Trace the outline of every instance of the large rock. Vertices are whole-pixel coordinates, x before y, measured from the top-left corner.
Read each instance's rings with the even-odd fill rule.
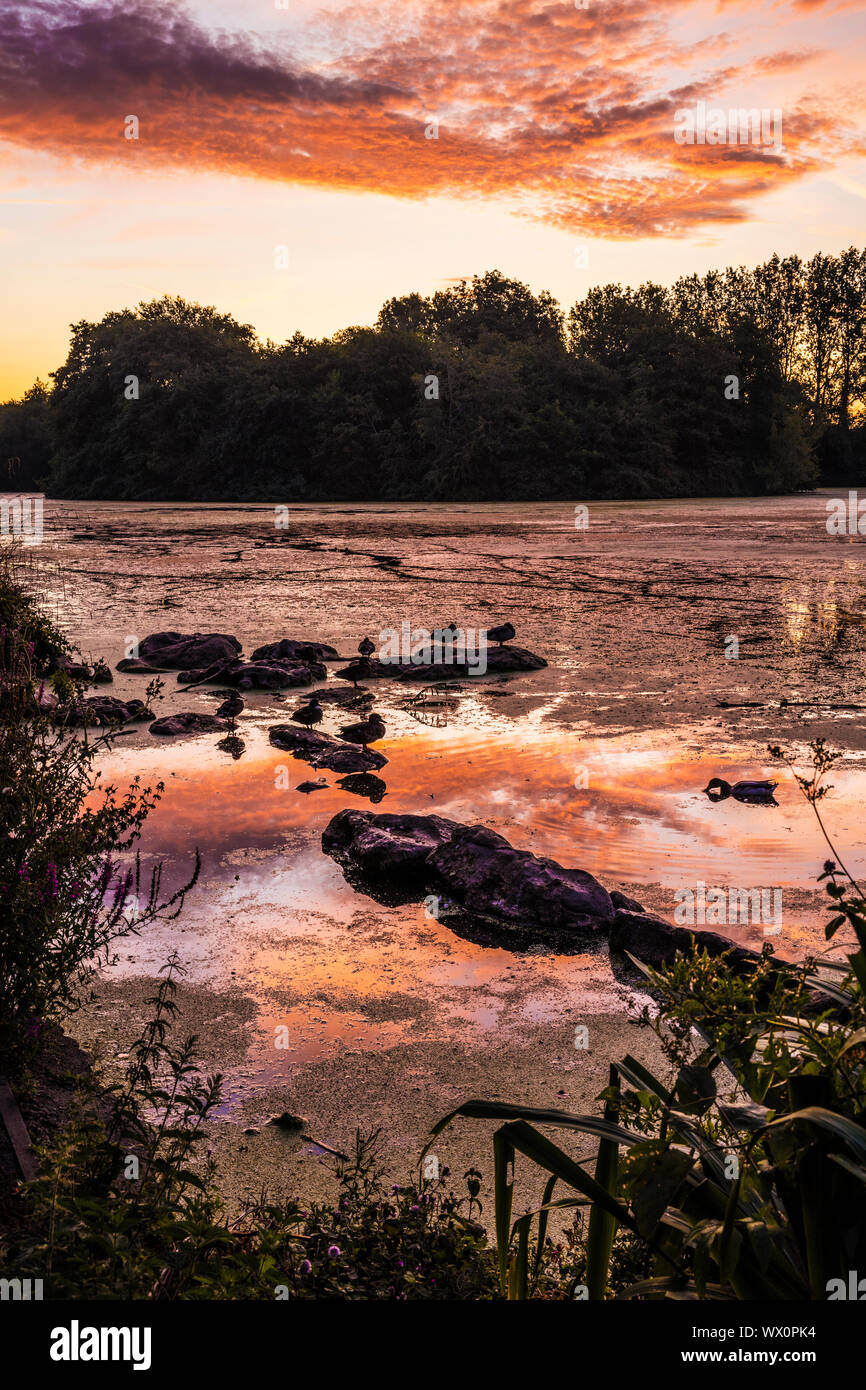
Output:
[[[292,639],[283,639],[277,642],[266,644],[253,651],[252,660],[286,659],[320,663],[326,660],[336,660],[339,656],[337,650],[328,644]]]
[[[509,673],[541,669],[547,666],[547,662],[542,658],[522,648],[506,646],[488,646],[486,653],[486,674]],[[425,665],[408,664],[391,667],[391,671],[403,681],[423,681],[428,683],[438,680],[470,677],[479,674],[473,667],[455,663],[434,663]],[[383,667],[383,673],[387,674],[389,667]]]
[[[299,686],[307,686],[318,680],[326,680],[327,672],[323,663],[275,659],[271,660],[236,660],[228,664],[217,664],[205,669],[180,670],[177,677],[179,684],[206,684],[212,682],[247,690],[255,689],[276,690]]]
[[[404,890],[415,890],[419,898],[424,896],[429,878],[429,855],[449,840],[458,827],[457,823],[435,815],[382,814],[346,808],[332,818],[322,834],[322,849],[368,879],[383,881]]]
[[[677,954],[690,954],[694,946],[699,952],[704,950],[713,957],[728,953],[729,963],[735,967],[750,968],[760,960],[760,953],[738,945],[716,932],[678,926],[650,914],[621,909],[616,912],[609,936],[610,950],[626,951],[647,965],[656,968],[673,963]]]
[[[381,753],[339,740],[295,724],[274,725],[269,732],[269,741],[277,747],[306,762],[316,769],[326,768],[339,773],[367,772],[376,770],[386,765],[389,760]]]
[[[513,848],[503,836],[483,826],[458,825],[449,839],[433,851],[428,860],[431,886],[440,887],[451,902],[459,905],[471,916],[491,917],[506,925],[522,928],[531,927],[541,939],[550,934],[597,932],[612,921],[615,910],[609,893],[589,872],[565,868],[552,860]]]
[[[352,679],[355,673],[359,680],[389,679],[430,683],[442,680],[464,679],[481,674],[496,674],[535,670],[546,667],[548,663],[544,659],[522,648],[505,646],[488,646],[486,653],[486,669],[484,673],[478,673],[475,661],[469,667],[463,662],[437,662],[422,664],[407,662],[387,662],[374,657],[362,667],[353,662],[350,666],[336,672],[341,679]]]
[[[220,676],[220,680],[241,690],[256,689],[272,690],[300,686],[307,686],[318,680],[327,679],[327,669],[321,662],[286,659],[263,660],[243,661],[231,667]]]
[[[55,712],[56,722],[74,725],[105,726],[143,720],[151,717],[151,713],[143,701],[136,699],[124,701],[110,696],[94,696],[65,705],[59,705]]]
[[[148,636],[139,644],[138,659],[158,669],[167,670],[202,669],[216,664],[237,660],[241,651],[241,644],[234,636],[218,633],[196,634],[184,634],[176,632],[162,632]]]
[[[174,736],[230,729],[229,720],[217,716],[196,712],[184,712],[178,714],[162,717],[149,726],[149,733],[158,736]]]
[[[362,884],[412,893],[417,900],[429,893],[449,902],[449,916],[486,922],[495,926],[499,941],[515,943],[530,940],[565,947],[602,929],[614,918],[614,907],[609,894],[592,875],[513,848],[504,837],[481,826],[467,826],[438,816],[396,815],[344,809],[333,818],[323,833],[322,848],[342,863]],[[457,931],[456,919],[448,923]]]

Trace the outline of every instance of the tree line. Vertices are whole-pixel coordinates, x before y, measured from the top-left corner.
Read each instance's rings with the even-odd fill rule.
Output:
[[[168,296],[73,325],[65,364],[17,400],[0,406],[0,463],[8,459],[4,486],[71,498],[185,501],[520,500],[765,494],[861,480],[866,462],[866,250],[851,248],[836,256],[772,258],[754,269],[733,268],[680,278],[673,286],[595,287],[565,314],[555,299],[493,270],[425,297],[415,293],[387,301],[372,327],[349,327],[319,341],[297,333],[283,344],[258,341],[253,328],[211,308]]]

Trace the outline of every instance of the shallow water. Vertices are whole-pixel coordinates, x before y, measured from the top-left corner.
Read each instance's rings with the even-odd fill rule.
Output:
[[[381,774],[388,794],[373,810],[434,812],[502,831],[514,844],[594,873],[607,886],[629,890],[652,909],[672,913],[675,890],[702,882],[721,887],[782,889],[781,928],[772,927],[773,944],[784,956],[823,946],[821,896],[814,881],[828,850],[791,777],[765,751],[768,741],[781,742],[806,766],[806,743],[816,735],[845,750],[823,809],[852,870],[865,869],[863,712],[833,707],[863,703],[864,632],[866,632],[863,539],[830,537],[825,528],[827,495],[763,500],[591,504],[588,529],[576,528],[570,505],[291,508],[289,531],[274,529],[274,508],[63,504],[49,509],[49,532],[35,559],[48,597],[83,652],[115,664],[130,640],[164,629],[233,632],[247,650],[283,636],[317,638],[351,654],[366,633],[375,640],[384,628],[492,625],[509,619],[517,629],[516,643],[545,656],[546,670],[465,683],[455,709],[441,728],[420,719],[409,698],[416,692],[388,681],[374,687],[388,736],[377,746],[390,760]],[[371,806],[336,786],[337,775],[314,771],[267,744],[267,727],[288,717],[296,692],[250,694],[237,730],[245,745],[240,761],[217,749],[217,735],[172,742],[152,739],[145,726],[119,739],[108,770],[166,782],[165,796],[145,831],[146,854],[164,856],[175,879],[198,847],[203,857],[202,884],[177,922],[121,944],[118,977],[155,972],[176,945],[189,968],[189,979],[217,990],[238,989],[255,1001],[258,1013],[244,1064],[233,1071],[235,1097],[340,1049],[380,1051],[408,1038],[496,1038],[499,1047],[519,1046],[527,1028],[557,1018],[624,1009],[604,953],[518,954],[473,944],[427,916],[423,907],[386,908],[356,894],[320,848],[321,829],[344,805]],[[776,807],[710,803],[701,791],[712,775],[780,780]],[[214,697],[200,687],[187,693],[169,675],[159,712],[212,710]],[[110,694],[141,694],[147,678],[117,675]],[[764,925],[730,927],[728,934],[755,946],[764,937]],[[305,779],[327,777],[329,788],[306,796],[294,789]],[[290,1044],[275,1061],[273,1029],[286,1025]],[[333,732],[343,720],[333,708],[321,728]],[[724,656],[734,635],[740,644],[737,660]]]

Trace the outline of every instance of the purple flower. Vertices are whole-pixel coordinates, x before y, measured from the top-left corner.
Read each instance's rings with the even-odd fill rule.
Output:
[[[300,1262],[299,1269],[299,1273],[306,1275],[312,1273],[312,1263],[307,1259]]]
[[[339,1248],[335,1245],[331,1245],[328,1249],[328,1256],[331,1258],[341,1258],[341,1252]]]

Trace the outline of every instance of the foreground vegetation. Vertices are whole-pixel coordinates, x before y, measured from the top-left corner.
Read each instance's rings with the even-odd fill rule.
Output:
[[[19,401],[0,406],[0,456],[18,460],[11,485],[71,498],[258,501],[536,499],[762,494],[861,480],[866,459],[866,252],[851,248],[837,256],[792,257],[680,279],[674,286],[594,287],[565,314],[553,298],[492,271],[426,297],[410,294],[387,302],[371,328],[349,327],[321,341],[296,333],[282,345],[258,342],[251,327],[215,310],[168,297],[72,325],[70,352],[48,387],[39,382]]]

